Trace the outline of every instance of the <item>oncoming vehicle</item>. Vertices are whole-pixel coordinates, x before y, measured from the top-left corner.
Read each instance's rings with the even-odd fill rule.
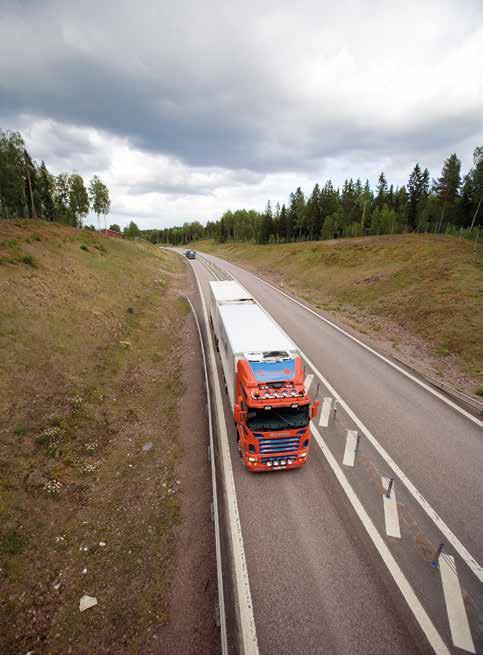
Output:
[[[312,404],[305,389],[303,363],[298,349],[293,342],[250,295],[248,291],[234,281],[211,281],[210,318],[222,364],[226,387],[237,430],[237,438],[240,455],[246,468],[255,472],[282,470],[301,467],[307,462],[310,440],[310,420],[317,414],[318,402]]]
[[[185,256],[189,259],[196,259],[196,252],[192,250],[188,250],[185,252]]]

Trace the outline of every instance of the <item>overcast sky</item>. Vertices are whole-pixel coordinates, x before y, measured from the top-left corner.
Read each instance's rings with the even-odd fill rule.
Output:
[[[132,219],[145,228],[178,224],[186,220],[217,218],[228,208],[263,208],[268,198],[282,203],[299,184],[307,192],[330,177],[338,185],[347,177],[368,177],[373,184],[382,169],[393,184],[403,184],[417,160],[437,177],[444,158],[456,151],[466,171],[471,165],[473,148],[483,144],[483,0],[338,0],[241,2],[185,0],[128,1],[0,0],[0,128],[21,130],[31,154],[38,160],[44,159],[53,172],[77,170],[87,179],[97,173],[109,186],[112,204],[109,220],[124,225]]]

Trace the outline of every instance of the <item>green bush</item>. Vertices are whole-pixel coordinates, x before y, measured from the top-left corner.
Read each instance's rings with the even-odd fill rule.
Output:
[[[18,436],[22,436],[26,433],[26,429],[24,425],[20,423],[18,423],[15,427],[15,434]]]
[[[83,244],[80,245],[80,249],[84,251],[88,251],[89,250],[87,245],[83,243]]]
[[[23,263],[33,268],[37,268],[37,265],[32,255],[25,255],[19,260]]]

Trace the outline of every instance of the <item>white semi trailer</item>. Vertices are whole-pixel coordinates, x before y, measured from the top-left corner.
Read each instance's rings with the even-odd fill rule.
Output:
[[[234,281],[210,282],[210,317],[220,357],[228,395],[236,424],[240,453],[247,468],[254,471],[301,467],[307,458],[310,439],[309,420],[317,409],[317,403],[310,409],[310,400],[304,388],[303,365],[298,347],[240,284]]]

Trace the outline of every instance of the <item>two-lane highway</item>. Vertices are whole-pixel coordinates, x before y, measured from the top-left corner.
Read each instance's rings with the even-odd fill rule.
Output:
[[[430,651],[426,639],[397,589],[388,578],[363,528],[340,489],[330,467],[313,444],[313,454],[307,466],[299,471],[254,475],[245,471],[237,453],[236,436],[230,409],[225,401],[225,417],[230,441],[231,455],[260,653],[413,653]],[[203,294],[208,298],[208,281],[215,278],[201,260],[192,264]]]
[[[319,398],[322,409],[312,425],[313,441],[309,465],[298,471],[257,475],[246,473],[238,456],[232,414],[226,397],[219,399],[232,474],[232,489],[236,497],[238,537],[244,559],[235,577],[244,578],[246,615],[250,618],[255,653],[290,653],[483,652],[481,540],[482,462],[482,423],[435,391],[289,295],[239,267],[212,256],[203,255],[192,264],[199,291],[207,304],[209,279],[238,279],[298,344],[306,364],[306,383],[313,399]],[[212,363],[219,388],[223,388],[220,362],[213,352]],[[437,562],[433,562],[439,544],[443,550]],[[204,325],[205,341],[210,341],[208,325]]]

